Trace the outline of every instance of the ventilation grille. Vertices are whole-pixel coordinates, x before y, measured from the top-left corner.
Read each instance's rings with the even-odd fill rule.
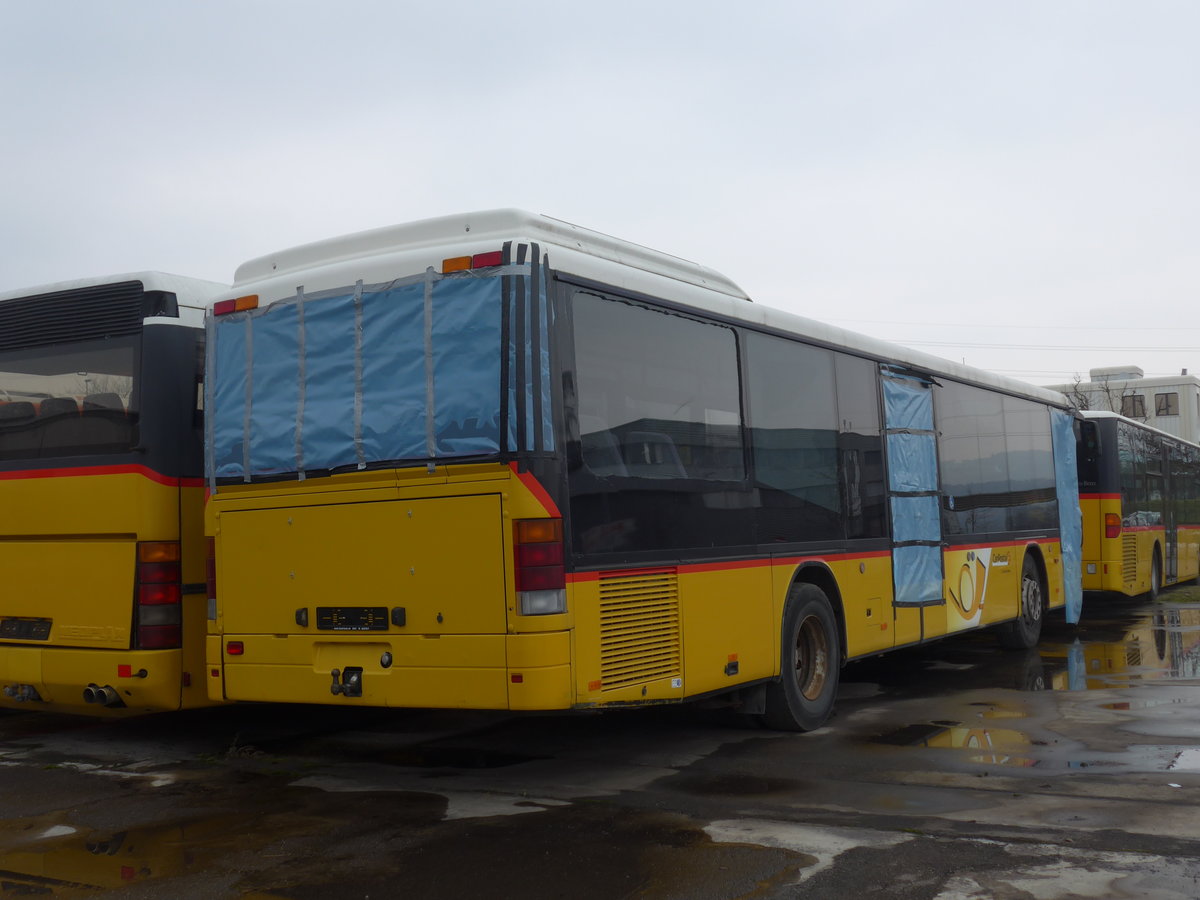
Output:
[[[37,295],[0,302],[0,351],[104,338],[111,336],[139,334],[142,328],[143,314],[143,284],[137,280]]]
[[[648,573],[601,575],[599,581],[601,628],[601,667],[602,689],[608,691],[654,680],[680,675],[680,623],[677,580],[675,570],[661,570]]]
[[[1122,577],[1124,582],[1131,583],[1136,580],[1137,570],[1137,534],[1124,534],[1122,538]]]

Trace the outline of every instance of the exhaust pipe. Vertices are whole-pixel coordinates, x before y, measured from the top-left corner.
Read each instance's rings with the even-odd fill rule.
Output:
[[[110,686],[98,686],[92,682],[83,691],[83,699],[85,703],[98,703],[106,707],[112,707],[125,706],[116,690]]]

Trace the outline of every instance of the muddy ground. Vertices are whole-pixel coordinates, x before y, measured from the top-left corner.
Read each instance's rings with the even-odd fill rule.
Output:
[[[837,714],[827,727],[808,735],[776,734],[718,711],[685,708],[602,714],[538,716],[311,707],[241,706],[112,722],[27,712],[0,712],[0,896],[192,898],[486,897],[491,898],[940,898],[1200,898],[1200,589],[1168,590],[1159,604],[1089,597],[1081,628],[1050,620],[1038,651],[1007,653],[986,632],[853,664],[844,670]]]

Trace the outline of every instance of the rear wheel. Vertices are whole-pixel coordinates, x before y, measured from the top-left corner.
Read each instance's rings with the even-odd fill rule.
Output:
[[[781,681],[767,685],[764,721],[767,726],[777,730],[810,731],[822,726],[832,712],[840,673],[840,655],[837,625],[831,604],[822,589],[810,584],[799,584],[790,591],[782,629]]]
[[[1033,557],[1027,554],[1023,562],[1020,595],[1020,610],[1016,620],[1001,627],[1000,638],[1002,646],[1013,649],[1031,649],[1039,642],[1045,604],[1043,587],[1038,567]]]
[[[1152,558],[1150,587],[1148,593],[1150,600],[1154,601],[1158,600],[1161,591],[1162,583],[1162,567],[1160,554],[1156,546]]]

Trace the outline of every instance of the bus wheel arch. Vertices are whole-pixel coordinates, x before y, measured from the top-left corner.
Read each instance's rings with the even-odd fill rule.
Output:
[[[1019,605],[1017,618],[1000,627],[999,636],[1002,646],[1011,649],[1031,649],[1038,644],[1044,619],[1048,608],[1048,584],[1045,563],[1038,545],[1032,544],[1025,548],[1018,591]]]
[[[809,567],[798,572],[789,588],[781,623],[780,678],[766,685],[764,723],[770,728],[789,731],[812,731],[824,724],[833,710],[844,652],[844,632],[840,599],[832,575],[822,567]]]
[[[1151,561],[1150,585],[1147,593],[1151,601],[1158,601],[1163,584],[1163,569],[1161,547],[1156,539],[1152,552]]]

